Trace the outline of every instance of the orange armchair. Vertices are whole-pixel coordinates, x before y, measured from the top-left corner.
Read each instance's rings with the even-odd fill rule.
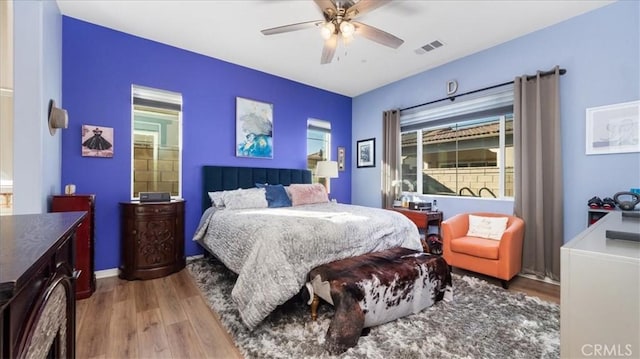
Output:
[[[508,217],[506,229],[500,240],[466,236],[469,229],[469,214],[458,214],[442,222],[443,248],[443,255],[449,266],[468,270],[501,279],[502,286],[507,290],[509,281],[521,270],[522,262],[522,250],[525,224],[523,220],[517,217],[502,214],[488,213],[471,213],[471,214],[484,217]]]

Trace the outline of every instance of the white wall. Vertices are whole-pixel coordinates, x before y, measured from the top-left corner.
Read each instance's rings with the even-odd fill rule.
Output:
[[[61,96],[62,90],[61,76],[62,68],[62,18],[55,1],[14,1],[14,135],[13,160],[14,192],[14,214],[39,213],[47,212],[48,208],[47,202],[50,195],[60,193],[61,163],[61,138],[60,131],[54,136],[50,136],[47,124],[48,101],[53,98],[60,107],[62,102]]]

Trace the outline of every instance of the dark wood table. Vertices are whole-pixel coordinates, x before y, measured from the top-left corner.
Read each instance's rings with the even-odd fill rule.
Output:
[[[438,230],[436,234],[441,235],[441,225],[443,218],[443,213],[440,211],[423,211],[400,207],[393,207],[387,209],[401,213],[415,223],[419,230],[424,230],[425,235],[429,234],[428,231],[428,227],[431,225],[437,226]]]

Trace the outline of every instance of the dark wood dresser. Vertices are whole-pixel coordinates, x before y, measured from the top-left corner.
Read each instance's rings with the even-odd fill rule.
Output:
[[[120,277],[127,280],[142,279],[151,279],[165,276],[179,271],[185,267],[184,240],[184,216],[185,200],[173,200],[169,202],[147,202],[143,203],[136,201],[120,203],[121,209],[121,256]]]
[[[74,276],[75,246],[74,241],[75,231],[85,216],[86,212],[68,212],[26,215],[0,216],[0,358],[31,357],[75,357],[75,281]]]
[[[76,282],[76,299],[82,299],[90,297],[96,289],[96,284],[94,258],[94,253],[95,211],[95,195],[61,195],[53,196],[51,212],[86,211],[87,215],[76,232],[76,269],[79,270],[79,276]]]

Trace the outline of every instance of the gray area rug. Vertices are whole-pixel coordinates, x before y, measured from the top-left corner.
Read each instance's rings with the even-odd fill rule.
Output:
[[[454,298],[452,302],[439,302],[419,313],[372,328],[367,336],[361,336],[357,346],[340,355],[341,358],[559,358],[559,305],[518,293],[507,292],[500,287],[475,278],[453,274]],[[325,302],[320,305],[317,322],[311,321],[309,307],[298,295],[270,314],[253,332],[249,332],[243,324],[231,298],[231,291],[236,275],[215,260],[204,258],[191,261],[187,266],[198,286],[233,338],[245,358],[333,358],[323,348],[325,334],[333,314],[333,308]]]

